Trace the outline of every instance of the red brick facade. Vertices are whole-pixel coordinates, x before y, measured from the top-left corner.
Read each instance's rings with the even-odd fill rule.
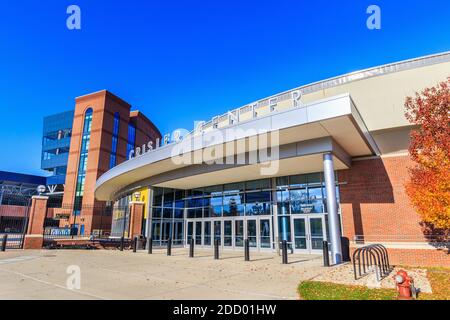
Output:
[[[383,243],[388,247],[392,262],[396,264],[421,265],[450,265],[450,255],[447,250],[427,249],[417,249],[417,244],[426,246],[426,240],[420,224],[420,217],[411,205],[405,190],[404,186],[408,178],[408,167],[413,165],[408,155],[400,156],[354,161],[351,168],[338,173],[339,181],[345,183],[340,186],[340,199],[342,214],[343,234],[352,242],[357,236],[367,242]],[[404,243],[404,248],[389,248],[391,243]]]
[[[76,99],[75,113],[67,171],[63,204],[63,208],[73,206],[75,199],[79,163],[82,141],[82,135],[86,110],[92,107],[93,113],[88,158],[83,197],[81,215],[76,217],[72,215],[69,220],[61,220],[62,227],[74,224],[83,225],[85,234],[90,234],[94,230],[111,228],[111,216],[105,216],[102,211],[103,203],[96,200],[94,196],[95,186],[97,179],[110,169],[110,158],[112,147],[112,140],[114,124],[114,117],[117,112],[120,116],[120,121],[117,146],[116,165],[122,163],[127,159],[128,126],[131,121],[136,125],[136,147],[141,143],[147,143],[151,140],[155,141],[162,136],[152,122],[139,112],[130,112],[131,105],[106,90],[80,97]]]

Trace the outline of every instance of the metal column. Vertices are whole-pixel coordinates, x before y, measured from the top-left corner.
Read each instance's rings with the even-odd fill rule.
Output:
[[[327,202],[328,220],[330,237],[331,247],[331,253],[334,264],[340,264],[342,261],[341,236],[338,214],[337,206],[336,191],[335,174],[333,162],[333,156],[330,152],[323,155],[324,173],[325,183],[327,198],[326,200]]]

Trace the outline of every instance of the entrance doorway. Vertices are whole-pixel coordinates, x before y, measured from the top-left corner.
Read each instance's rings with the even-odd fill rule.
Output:
[[[293,246],[294,252],[299,253],[313,253],[318,254],[322,253],[323,241],[326,240],[325,225],[325,220],[324,215],[313,215],[291,216],[291,233],[293,237]]]
[[[186,245],[189,245],[191,239],[194,238],[196,246],[206,247],[210,247],[214,245],[214,240],[219,239],[221,246],[225,249],[244,249],[244,243],[245,239],[249,239],[249,245],[251,250],[271,250],[273,241],[272,236],[272,217],[235,217],[237,218],[205,219],[187,220],[186,227]]]

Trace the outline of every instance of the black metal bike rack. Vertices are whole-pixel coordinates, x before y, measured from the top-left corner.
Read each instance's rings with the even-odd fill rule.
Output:
[[[380,280],[389,275],[393,268],[390,266],[388,254],[387,249],[383,245],[379,244],[372,244],[357,249],[353,252],[352,259],[353,263],[354,275],[355,280],[365,276],[370,273],[374,271],[376,275],[377,281],[382,281]]]

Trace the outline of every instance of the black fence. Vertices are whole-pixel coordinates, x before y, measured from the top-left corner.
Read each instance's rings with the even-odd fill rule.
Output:
[[[56,231],[58,236],[84,236],[82,237],[91,236],[99,237],[108,236],[111,234],[111,229],[113,208],[111,205],[100,203],[101,204],[91,205],[63,204],[59,207],[49,207],[52,218],[46,218],[44,225],[44,235],[50,237],[54,235],[52,231],[59,228],[62,229],[70,230],[68,234],[63,232]],[[85,223],[89,221],[90,228],[85,228]]]
[[[0,239],[3,240],[5,235],[7,240],[6,245],[6,249],[19,249],[23,248],[24,237],[27,231],[29,213],[31,202],[31,197],[23,195],[18,195],[7,193],[9,194],[0,194],[2,199],[0,203]]]

